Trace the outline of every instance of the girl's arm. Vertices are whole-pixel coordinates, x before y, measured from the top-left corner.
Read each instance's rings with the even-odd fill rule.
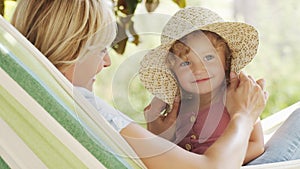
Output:
[[[245,74],[241,73],[239,81],[235,76],[232,80],[227,93],[227,104],[228,111],[231,115],[231,119],[223,135],[209,148],[207,150],[204,155],[198,155],[187,151],[166,140],[151,133],[135,123],[131,123],[119,132],[133,148],[148,168],[198,168],[206,168],[239,169],[245,157],[251,130],[252,132],[255,121],[264,108],[266,103],[265,97],[262,90],[248,78]]]
[[[259,118],[258,120],[254,126],[253,130],[250,136],[248,147],[246,155],[244,162],[244,164],[245,164],[256,158],[264,152],[264,141],[263,132],[260,120]]]

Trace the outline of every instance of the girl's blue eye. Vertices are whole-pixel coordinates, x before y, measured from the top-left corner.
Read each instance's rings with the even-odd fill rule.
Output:
[[[187,66],[191,64],[191,62],[189,61],[185,61],[181,63],[180,62],[180,66]]]
[[[204,55],[204,60],[207,61],[209,61],[215,58],[215,56],[211,55],[206,55],[205,57]]]

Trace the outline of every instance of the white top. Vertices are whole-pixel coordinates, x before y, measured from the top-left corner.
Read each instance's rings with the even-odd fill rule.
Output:
[[[118,132],[119,132],[124,128],[130,123],[133,121],[133,120],[121,112],[117,110],[103,100],[98,97],[94,95],[94,93],[90,91],[85,88],[81,87],[75,87],[96,109]]]

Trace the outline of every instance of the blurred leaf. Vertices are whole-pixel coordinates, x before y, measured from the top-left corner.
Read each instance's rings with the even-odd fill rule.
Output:
[[[4,0],[0,0],[0,15],[4,16],[4,7],[5,9],[4,4]]]
[[[125,27],[123,23],[117,22],[118,32],[116,38],[112,44],[112,47],[117,53],[122,55],[124,53],[128,39],[128,37],[126,33]]]
[[[137,6],[137,4],[141,2],[141,0],[118,0],[117,4],[118,10],[127,15],[130,15],[134,14],[135,10]]]
[[[174,2],[181,8],[187,7],[186,6],[186,0],[173,0],[173,2]]]
[[[128,29],[130,34],[132,35],[133,39],[131,42],[132,42],[136,45],[140,44],[139,43],[139,37],[134,28],[134,23],[131,19],[129,23],[128,22],[129,26]]]
[[[115,44],[112,48],[119,54],[121,55],[124,54],[128,38],[124,39]]]
[[[133,43],[136,45],[138,45],[140,41],[139,40],[139,36],[137,35],[133,35],[134,39],[132,42]]]
[[[148,12],[152,12],[156,9],[159,4],[159,0],[146,0],[145,5],[146,8]]]
[[[119,54],[123,54],[125,51],[126,45],[128,41],[129,41],[137,45],[140,43],[139,36],[136,32],[134,28],[134,24],[131,19],[131,18],[134,14],[138,3],[142,2],[142,0],[112,0],[112,2],[117,2],[115,8],[115,14],[117,18],[117,20],[119,20],[117,24],[118,26],[118,33],[116,38],[112,46],[113,49]],[[152,12],[156,9],[160,3],[160,1],[158,0],[146,0],[145,5],[146,9],[148,12]],[[186,5],[186,0],[171,0],[174,2],[181,8],[185,7]]]
[[[127,15],[129,14],[129,11],[127,5],[126,0],[118,0],[117,4],[118,10]]]

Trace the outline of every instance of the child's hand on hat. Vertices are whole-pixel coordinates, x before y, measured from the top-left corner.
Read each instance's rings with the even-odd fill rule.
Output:
[[[180,99],[175,99],[172,111],[170,112],[165,116],[161,115],[161,112],[166,111],[166,108],[167,104],[161,100],[156,97],[154,97],[151,102],[144,110],[144,114],[147,124],[147,129],[154,134],[158,135],[169,140],[172,140],[174,136],[175,132],[175,124],[179,107],[180,103]]]

